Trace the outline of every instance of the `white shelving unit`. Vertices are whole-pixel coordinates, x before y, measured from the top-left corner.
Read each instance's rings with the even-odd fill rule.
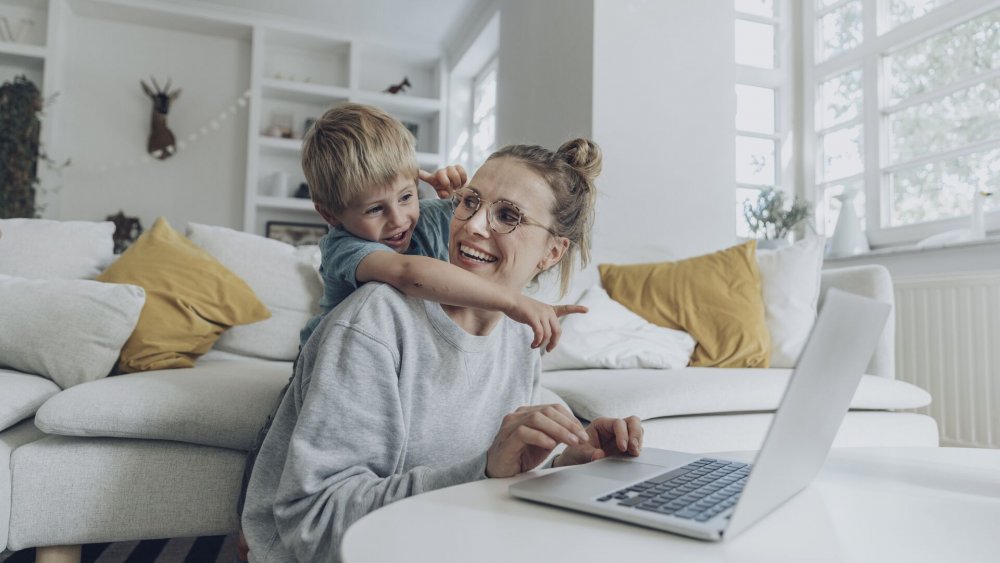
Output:
[[[329,107],[347,101],[376,105],[416,129],[418,163],[423,169],[434,170],[443,164],[446,77],[443,59],[438,53],[416,54],[410,49],[371,44],[303,29],[280,28],[258,25],[253,28],[251,86],[244,230],[263,234],[269,221],[322,223],[310,200],[295,198],[294,194],[305,181],[300,162],[303,136],[307,119],[316,119]],[[399,83],[406,76],[411,84],[406,92],[393,95],[383,92],[389,85]],[[276,137],[274,127],[292,130],[292,138]]]

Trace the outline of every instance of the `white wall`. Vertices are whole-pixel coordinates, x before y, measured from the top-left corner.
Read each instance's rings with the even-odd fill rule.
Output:
[[[594,236],[595,256],[608,260],[623,248],[640,246],[662,248],[664,259],[692,256],[735,244],[734,154],[735,78],[732,3],[673,0],[608,0],[527,2],[520,0],[501,1],[498,109],[498,144],[517,142],[537,143],[552,148],[575,136],[591,136],[604,150],[604,170],[598,182],[600,192]]]
[[[694,2],[682,0],[641,1],[595,0],[593,137],[604,148],[605,166],[600,182],[604,196],[599,202],[594,249],[631,242],[666,246],[678,257],[692,256],[735,244],[734,160],[735,81],[733,15],[732,2]]]
[[[543,1],[503,0],[500,7],[500,33],[498,62],[497,135],[498,146],[515,143],[539,144],[553,149],[563,142],[572,138],[590,135],[592,131],[593,51],[593,0],[547,0]]]
[[[245,108],[220,123],[220,127],[167,160],[124,166],[145,156],[152,104],[138,83],[154,74],[162,87],[168,75],[182,92],[169,111],[168,124],[178,141],[187,141],[187,136],[205,126],[249,87],[250,47],[248,40],[205,35],[75,16],[69,19],[64,45],[66,75],[56,104],[60,104],[59,157],[73,159],[62,175],[59,203],[48,215],[58,219],[100,220],[123,209],[127,215],[138,216],[147,229],[161,215],[182,231],[187,221],[242,228],[247,130]]]

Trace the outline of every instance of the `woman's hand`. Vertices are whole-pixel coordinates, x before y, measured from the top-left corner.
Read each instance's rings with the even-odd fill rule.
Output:
[[[419,179],[431,185],[436,191],[439,197],[443,199],[450,197],[452,192],[460,188],[464,187],[468,180],[467,172],[462,165],[451,165],[431,173],[421,169],[418,172]]]
[[[633,456],[638,456],[642,449],[643,430],[640,419],[634,415],[624,419],[617,418],[601,417],[593,420],[586,430],[588,437],[586,442],[568,447],[553,461],[553,467],[582,464],[597,460],[612,455],[626,454]]]
[[[517,294],[509,308],[503,312],[513,320],[527,325],[533,330],[534,337],[530,348],[537,348],[544,345],[547,352],[551,352],[556,346],[559,340],[561,333],[560,317],[575,313],[586,313],[588,308],[578,305],[558,305],[554,306],[546,304],[521,294]]]
[[[542,462],[560,442],[574,447],[591,439],[581,425],[567,408],[558,404],[523,406],[504,417],[501,425],[487,454],[486,476],[492,478],[510,477],[532,469]]]

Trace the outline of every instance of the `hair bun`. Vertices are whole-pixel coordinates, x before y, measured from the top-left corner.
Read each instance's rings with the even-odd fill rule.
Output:
[[[584,138],[578,138],[563,143],[556,152],[557,156],[566,162],[580,174],[591,181],[600,174],[602,167],[602,152],[600,146],[592,140]]]

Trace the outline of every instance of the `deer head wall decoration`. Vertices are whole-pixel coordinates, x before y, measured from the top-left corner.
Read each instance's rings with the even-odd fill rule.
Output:
[[[150,88],[144,81],[140,81],[143,91],[152,99],[151,130],[147,144],[147,152],[155,158],[163,160],[173,155],[176,151],[175,139],[174,135],[167,126],[167,116],[171,103],[177,99],[182,91],[179,89],[170,92],[171,81],[169,77],[164,89],[160,88],[155,79],[151,77],[155,90]]]

